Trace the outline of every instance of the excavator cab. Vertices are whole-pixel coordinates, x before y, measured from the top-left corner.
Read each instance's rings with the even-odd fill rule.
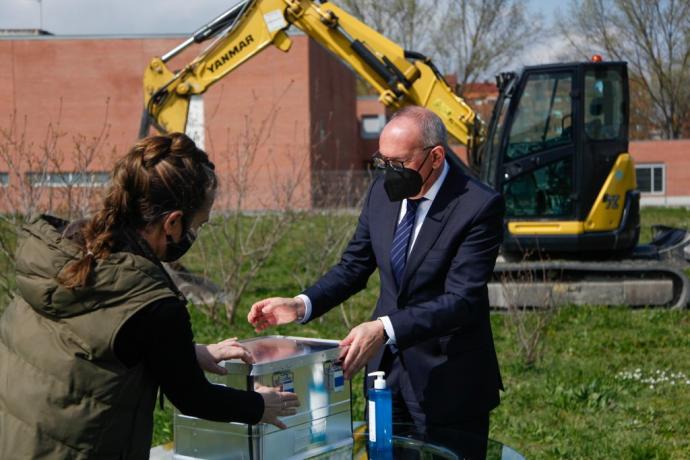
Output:
[[[587,62],[526,67],[521,74],[505,73],[498,76],[499,95],[490,125],[481,163],[481,179],[503,194],[506,202],[506,233],[503,250],[507,253],[519,253],[544,251],[550,253],[625,253],[636,245],[639,234],[639,194],[636,190],[634,165],[628,153],[628,112],[629,108],[627,68],[625,62]]]

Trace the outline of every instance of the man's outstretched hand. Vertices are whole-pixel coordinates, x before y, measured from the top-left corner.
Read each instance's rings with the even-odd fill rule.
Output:
[[[262,300],[253,304],[248,315],[248,322],[253,325],[257,333],[261,332],[268,328],[293,322],[299,318],[303,318],[305,313],[306,308],[303,300],[296,298],[281,298],[275,297]]]
[[[363,368],[372,356],[379,351],[384,344],[384,327],[382,321],[376,320],[363,323],[353,328],[347,336],[340,342],[341,352],[339,358],[342,362],[345,379],[350,379],[362,368]]]

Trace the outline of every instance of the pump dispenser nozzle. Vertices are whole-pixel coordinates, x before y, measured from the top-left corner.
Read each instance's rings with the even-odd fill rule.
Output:
[[[374,388],[377,389],[385,389],[386,387],[385,372],[383,371],[376,371],[368,374],[368,376],[372,377],[376,377],[376,380],[374,382]]]

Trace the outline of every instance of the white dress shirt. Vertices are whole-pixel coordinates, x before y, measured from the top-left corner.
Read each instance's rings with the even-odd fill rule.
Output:
[[[420,202],[416,211],[414,228],[411,237],[408,249],[408,257],[412,250],[417,237],[420,231],[426,216],[446,177],[449,170],[449,166],[446,160],[444,164],[441,174],[424,196],[426,199]],[[378,318],[383,324],[389,339],[385,344],[396,344],[395,332],[388,316],[383,316]],[[305,304],[305,314],[303,318],[297,320],[298,322],[303,323],[307,322],[311,315],[312,306],[309,297],[301,293],[297,298],[302,299]],[[402,220],[405,215],[407,208],[407,199],[403,199],[398,218],[398,224]]]

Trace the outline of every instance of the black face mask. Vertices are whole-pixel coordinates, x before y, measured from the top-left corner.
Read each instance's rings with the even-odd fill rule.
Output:
[[[166,250],[164,258],[160,259],[164,262],[171,262],[176,261],[182,257],[190,248],[196,239],[196,234],[191,231],[188,228],[181,237],[179,241],[176,243],[170,235],[166,235]]]
[[[425,177],[424,181],[417,170],[411,169],[403,167],[401,171],[388,166],[385,169],[384,188],[389,198],[393,202],[412,197],[419,194],[424,183],[427,181],[433,170]],[[429,156],[430,150],[425,157],[419,169],[421,169]]]

